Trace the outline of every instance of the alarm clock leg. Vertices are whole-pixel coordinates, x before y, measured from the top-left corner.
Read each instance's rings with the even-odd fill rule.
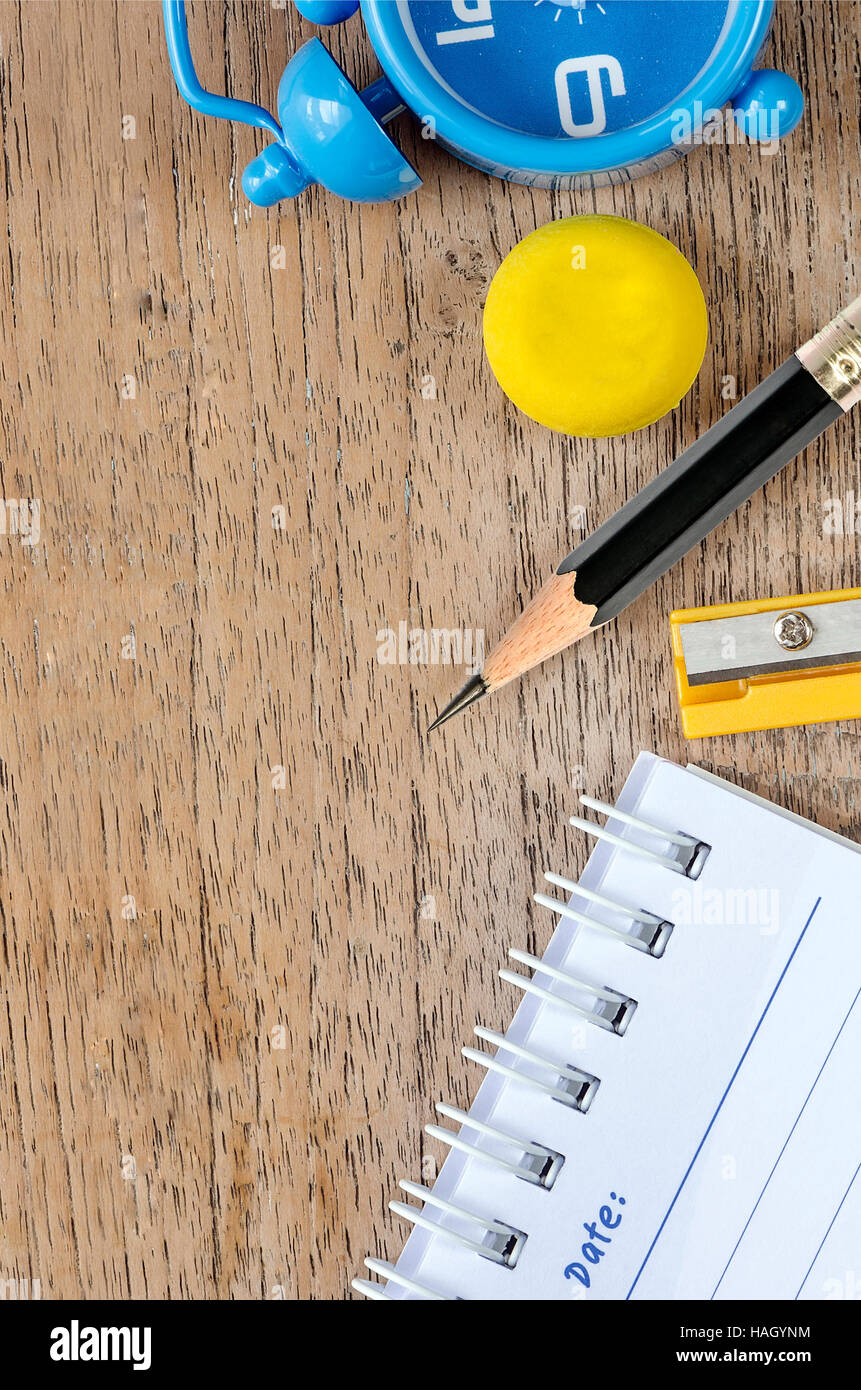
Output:
[[[804,110],[804,97],[798,85],[792,77],[781,71],[763,69],[752,73],[733,99],[733,112],[736,123],[749,140],[761,143],[776,140],[790,133],[800,123]]]

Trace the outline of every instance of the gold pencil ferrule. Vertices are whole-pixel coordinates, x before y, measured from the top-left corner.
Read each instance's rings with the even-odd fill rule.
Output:
[[[861,296],[859,296],[809,341],[797,350],[796,355],[804,367],[843,410],[847,411],[861,400]]]

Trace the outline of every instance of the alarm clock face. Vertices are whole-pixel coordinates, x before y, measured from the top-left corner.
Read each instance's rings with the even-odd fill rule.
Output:
[[[440,0],[413,0],[398,5],[404,30],[431,77],[472,110],[509,128],[540,135],[582,137],[625,129],[660,111],[694,82],[716,53],[732,5],[726,0],[599,0],[494,0],[481,4],[450,4]]]
[[[581,175],[615,169],[627,176],[673,157],[679,113],[693,113],[723,106],[746,80],[767,34],[774,0],[363,0],[362,8],[369,34],[389,79],[423,123],[427,137],[439,139],[466,160],[499,175],[532,183],[562,184]]]

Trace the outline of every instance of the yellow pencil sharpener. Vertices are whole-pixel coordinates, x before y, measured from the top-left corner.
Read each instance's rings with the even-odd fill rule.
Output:
[[[674,611],[670,618],[675,677],[684,734],[689,739],[861,717],[861,588]]]

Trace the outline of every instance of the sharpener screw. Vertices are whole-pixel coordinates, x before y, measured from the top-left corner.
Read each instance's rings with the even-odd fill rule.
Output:
[[[775,621],[773,630],[776,641],[782,648],[792,651],[803,649],[809,645],[814,635],[814,627],[807,615],[798,611],[789,611],[780,615]]]

